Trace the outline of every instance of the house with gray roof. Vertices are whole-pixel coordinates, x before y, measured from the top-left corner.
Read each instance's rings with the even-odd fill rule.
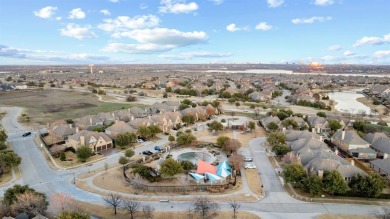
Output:
[[[390,138],[388,137],[383,133],[375,132],[377,133],[371,133],[367,134],[365,139],[370,143],[371,143],[371,148],[378,152],[378,158],[382,158],[385,159],[389,158],[390,152]]]
[[[130,126],[130,125],[123,121],[117,121],[116,123],[112,125],[105,129],[105,134],[106,134],[112,138],[115,138],[117,135],[127,133],[135,133],[138,131]]]
[[[336,170],[343,176],[344,180],[348,182],[357,174],[365,175],[365,172],[350,163],[348,164],[343,163],[338,160],[330,159],[318,158],[314,158],[316,159],[311,160],[305,167],[308,173],[311,174],[315,174],[321,177],[323,176],[324,172],[327,172],[332,170]]]
[[[78,130],[78,128],[72,126],[72,124],[61,124],[51,127],[48,131],[50,136],[51,135],[54,135],[61,138],[65,140],[69,137],[68,136],[75,134]]]
[[[330,129],[328,121],[325,118],[317,116],[309,116],[307,120],[308,125],[318,134],[325,134],[329,133]]]
[[[378,160],[374,160],[370,161],[370,166],[374,171],[383,176],[386,176],[387,180],[390,181],[390,159],[376,159]]]
[[[265,128],[266,131],[269,131],[268,126],[271,122],[273,122],[279,126],[281,122],[279,118],[275,116],[271,116],[264,118],[260,120],[261,125]]]
[[[357,158],[358,159],[375,159],[377,155],[377,154],[374,150],[369,147],[370,145],[371,144],[361,138],[360,137],[354,130],[343,130],[339,129],[341,130],[336,131],[332,137],[331,142],[338,146],[337,147],[346,152],[353,157]]]
[[[307,130],[300,131],[298,130],[287,130],[286,133],[287,142],[293,142],[299,139],[304,138],[315,138],[319,139],[321,137],[315,133],[311,132],[310,132]]]
[[[103,126],[103,121],[95,116],[89,115],[82,117],[76,120],[75,125],[77,127],[81,130],[84,130],[89,129],[87,130],[94,129],[95,127],[99,127]]]
[[[112,140],[109,136],[104,133],[100,132],[95,132],[84,130],[82,130],[68,137],[66,143],[68,147],[72,147],[77,150],[80,146],[87,146],[93,150],[91,151],[97,152],[111,148],[112,148],[113,144]]]
[[[321,138],[320,139],[312,138],[303,138],[299,139],[290,144],[290,146],[291,150],[295,152],[297,154],[313,151],[331,151],[329,147],[323,142]]]

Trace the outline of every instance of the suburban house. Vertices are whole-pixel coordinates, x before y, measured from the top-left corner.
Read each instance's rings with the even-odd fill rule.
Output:
[[[59,137],[65,140],[69,137],[68,136],[75,134],[77,131],[78,133],[78,128],[76,127],[72,127],[72,124],[63,124],[65,123],[50,127],[48,130],[49,135],[53,135],[57,137]]]
[[[386,177],[389,182],[390,180],[390,159],[378,159],[376,160],[370,161],[370,167],[376,172],[381,175]]]
[[[75,125],[77,127],[81,130],[90,130],[96,127],[102,127],[103,125],[103,121],[99,119],[95,116],[88,115],[80,118],[76,120]]]
[[[279,118],[275,116],[269,116],[271,117],[267,117],[260,120],[261,125],[265,128],[266,131],[269,131],[268,126],[271,122],[273,122],[279,126],[281,122]]]
[[[103,122],[103,125],[109,125],[113,124],[116,120],[115,115],[115,113],[105,112],[101,112],[96,115],[97,118]]]
[[[370,133],[366,135],[365,140],[371,144],[371,148],[373,148],[378,154],[378,158],[382,158],[385,159],[389,158],[390,152],[390,138],[388,137],[383,133],[375,132],[377,133]]]
[[[337,170],[343,177],[345,181],[350,182],[353,177],[357,174],[365,175],[364,171],[354,166],[354,163],[349,163],[348,161],[337,159],[315,158],[309,162],[305,167],[308,173],[311,174],[315,174],[322,178],[322,177],[324,173],[325,172],[333,170]]]
[[[325,118],[317,116],[309,116],[307,120],[308,123],[311,128],[318,134],[325,134],[329,133],[330,129],[328,121]]]
[[[308,128],[308,124],[306,122],[302,117],[292,116],[284,119],[285,120],[291,120],[297,123],[297,124],[300,130],[301,129],[305,129],[305,128],[307,129]]]
[[[95,132],[84,130],[82,130],[68,137],[66,143],[68,147],[72,147],[77,150],[80,146],[86,146],[91,147],[92,151],[97,152],[108,149],[113,147],[113,142],[111,138],[107,135],[105,133],[99,132]]]
[[[131,133],[135,133],[138,131],[130,126],[130,125],[123,121],[117,121],[116,123],[105,129],[105,134],[106,134],[112,138],[115,138],[118,134]]]
[[[339,129],[339,130],[335,132],[331,139],[332,143],[334,143],[339,148],[353,157],[357,158],[358,159],[375,159],[377,155],[377,154],[374,150],[369,147],[370,143],[367,142],[361,138],[360,137],[354,130],[345,130]]]
[[[116,119],[127,123],[128,122],[132,120],[134,120],[134,116],[131,114],[130,109],[129,107],[129,109],[119,110],[115,112],[114,111],[114,115]]]

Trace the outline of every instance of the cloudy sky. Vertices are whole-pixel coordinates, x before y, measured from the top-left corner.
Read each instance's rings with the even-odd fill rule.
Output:
[[[1,0],[0,15],[0,65],[17,64],[82,64],[93,63],[97,64],[178,63],[298,63],[302,62],[380,64],[390,64],[390,0],[385,0]]]

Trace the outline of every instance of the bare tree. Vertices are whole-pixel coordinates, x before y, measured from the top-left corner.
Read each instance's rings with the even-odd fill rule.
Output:
[[[112,207],[116,216],[117,212],[117,208],[123,205],[123,201],[122,197],[119,194],[111,193],[110,194],[103,198],[105,202],[108,207]]]
[[[70,198],[72,197],[64,193],[56,193],[52,195],[50,199],[50,208],[52,212],[54,212],[58,213],[61,211],[70,211],[75,210],[77,209],[77,205],[74,199]]]
[[[43,195],[28,191],[24,193],[19,194],[16,196],[16,200],[11,206],[12,211],[16,214],[22,213],[26,213],[31,217],[33,217],[39,214],[44,214],[47,208],[48,203],[46,201],[44,196]]]
[[[229,152],[234,153],[241,147],[241,143],[238,140],[234,139],[231,139],[227,141],[226,143],[225,150],[227,151],[231,151]]]
[[[133,200],[124,200],[123,204],[123,208],[128,211],[129,215],[130,213],[130,218],[133,219],[134,219],[135,214],[139,211],[140,211],[142,206],[140,202]]]
[[[149,205],[144,205],[142,208],[143,213],[144,217],[144,218],[148,219],[152,219],[154,217],[153,213],[155,209]]]
[[[381,210],[379,210],[373,213],[374,217],[380,219],[390,219],[390,208],[386,207],[382,207]]]
[[[212,213],[216,212],[219,208],[219,206],[217,203],[210,200],[206,197],[202,196],[197,198],[196,199],[194,203],[193,202],[194,210],[195,212],[200,214],[201,218],[204,219],[211,213]]]
[[[233,209],[233,218],[236,218],[236,213],[241,206],[238,202],[234,200],[229,200],[231,201],[228,201],[229,206]]]
[[[235,170],[236,170],[238,174],[242,173],[240,171],[241,169],[244,165],[244,157],[242,155],[238,154],[233,154],[229,157],[229,161],[232,165],[234,169]]]

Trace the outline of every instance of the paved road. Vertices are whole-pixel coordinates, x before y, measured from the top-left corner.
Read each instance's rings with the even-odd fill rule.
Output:
[[[17,123],[17,116],[20,114],[21,110],[17,108],[4,108],[7,112],[6,116],[3,118],[2,123],[7,132],[11,133],[9,140],[13,143],[15,152],[19,154],[22,158],[21,171],[22,169],[22,177],[17,183],[30,185],[38,191],[46,193],[49,196],[55,193],[62,192],[69,194],[74,198],[81,201],[101,205],[105,205],[101,195],[95,194],[76,188],[72,182],[74,177],[78,175],[104,166],[104,163],[116,163],[121,153],[114,154],[107,157],[107,159],[94,164],[91,166],[81,167],[77,169],[69,171],[63,170],[54,170],[50,168],[42,154],[39,147],[34,144],[33,136],[22,138],[22,135],[26,130]],[[262,178],[266,195],[263,200],[257,202],[247,203],[242,203],[241,210],[249,211],[264,218],[291,218],[295,219],[312,218],[318,214],[327,213],[339,213],[346,214],[350,213],[359,214],[368,214],[380,208],[377,206],[372,206],[341,204],[331,204],[309,203],[298,201],[289,196],[284,190],[276,173],[265,154],[262,145],[266,138],[256,138],[249,142],[249,153],[254,157],[254,161]],[[185,211],[189,209],[191,202],[184,202],[174,201],[170,203],[164,203],[147,201],[146,203],[152,206],[158,211]],[[136,152],[150,148],[158,143],[150,143],[144,147],[136,149]],[[230,210],[229,206],[224,202],[220,202],[221,210]],[[1,196],[9,186],[3,187],[0,191]],[[227,195],[220,195],[226,198],[226,202],[229,199]],[[163,143],[167,139],[161,139],[159,143]],[[137,195],[125,195],[129,198]],[[197,197],[188,195],[186,197]],[[141,194],[136,197],[143,197]]]

